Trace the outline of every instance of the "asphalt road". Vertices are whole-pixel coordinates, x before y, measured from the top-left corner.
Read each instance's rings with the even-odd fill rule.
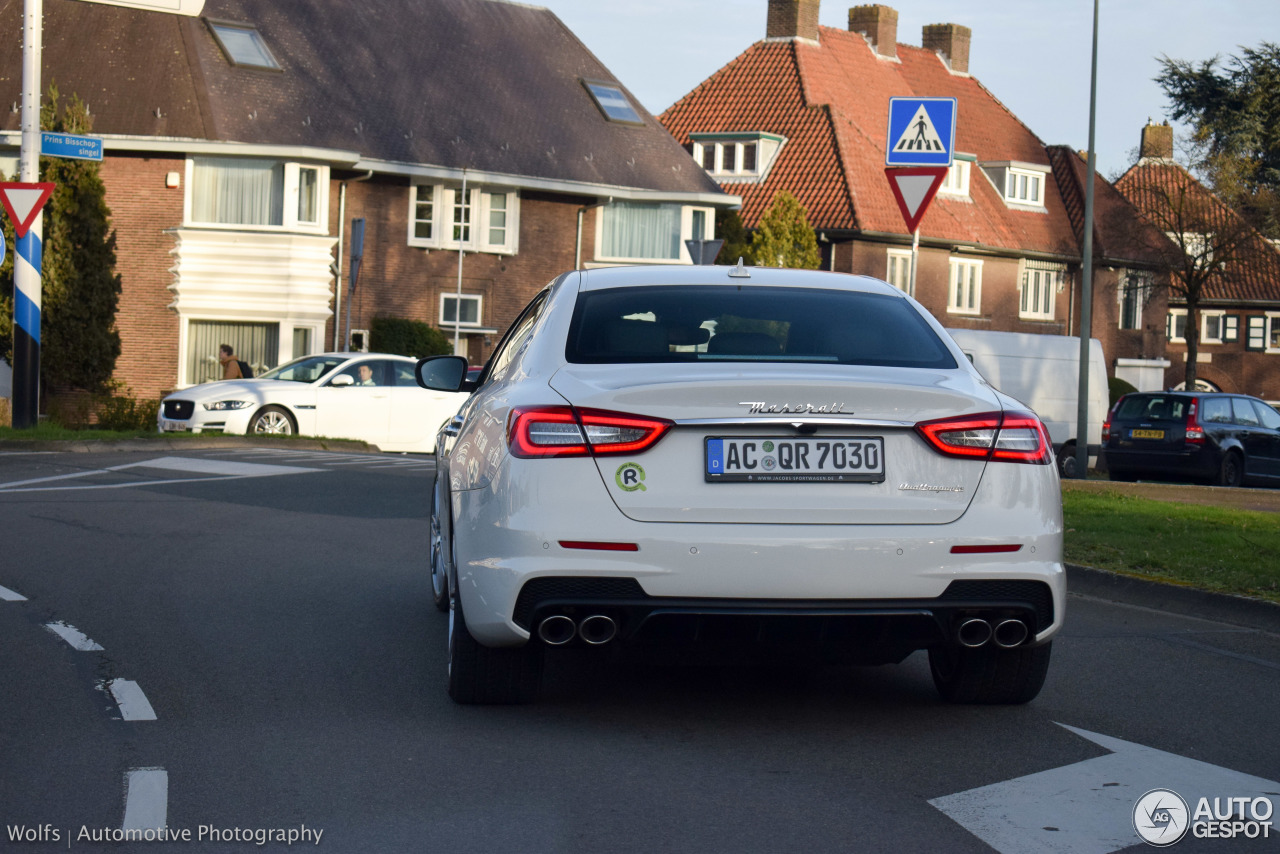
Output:
[[[1145,791],[1166,786],[1186,798],[1266,795],[1280,804],[1280,730],[1274,725],[1280,686],[1280,637],[1234,626],[1073,596],[1044,692],[1027,707],[953,707],[938,702],[921,654],[895,667],[788,671],[757,668],[650,668],[620,665],[605,651],[556,650],[537,706],[498,708],[456,707],[444,693],[446,617],[432,608],[425,562],[429,461],[411,457],[251,449],[113,454],[0,454],[0,527],[9,540],[0,561],[0,850],[256,851],[255,835],[294,832],[299,843],[335,852],[970,851],[1105,851],[1144,848],[1132,825],[1132,805]],[[94,842],[146,818],[192,837],[169,845]],[[1276,850],[1278,831],[1268,841],[1185,838],[1174,850]]]

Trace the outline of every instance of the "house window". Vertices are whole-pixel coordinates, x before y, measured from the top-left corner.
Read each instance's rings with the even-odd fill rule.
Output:
[[[432,249],[463,249],[467,251],[501,254],[516,254],[518,247],[518,193],[469,187],[464,199],[461,189],[439,185],[411,185],[410,190],[410,218],[408,238],[409,245]]]
[[[1050,320],[1054,319],[1055,298],[1065,282],[1066,265],[1046,262],[1025,261],[1021,281],[1020,316],[1025,319]]]
[[[1226,316],[1224,312],[1218,311],[1201,311],[1201,330],[1200,343],[1211,344],[1222,344],[1225,339],[1225,326]]]
[[[279,323],[249,323],[190,320],[188,326],[186,363],[185,367],[188,383],[193,384],[222,380],[223,368],[218,359],[221,344],[229,344],[238,358],[249,363],[256,377],[279,364]]]
[[[1005,190],[1004,195],[1008,201],[1020,204],[1035,205],[1043,205],[1042,196],[1043,173],[1013,168],[1009,168],[1006,172]]]
[[[675,204],[653,204],[626,202],[613,202],[602,207],[598,258],[614,260],[658,260],[673,261],[680,258],[681,224],[682,206]]]
[[[981,307],[981,284],[982,262],[951,258],[950,263],[948,313],[971,314],[979,314]]]
[[[950,167],[944,180],[939,189],[939,193],[967,197],[969,193],[969,181],[971,165],[968,160],[955,159]]]
[[[456,325],[464,327],[480,327],[482,296],[463,294],[460,302],[457,294],[442,293],[440,307],[440,325],[452,328]],[[459,318],[459,304],[461,308],[461,315]]]
[[[910,283],[911,253],[907,251],[889,249],[887,253],[887,266],[885,280],[892,285],[905,293],[911,294]]]
[[[742,143],[742,172],[747,173],[757,173],[757,152],[758,144],[754,142]]]
[[[1185,337],[1187,314],[1186,309],[1169,309],[1166,320],[1166,336],[1170,343],[1185,343]]]
[[[694,160],[713,177],[725,182],[757,182],[763,178],[786,138],[770,134],[758,133],[743,134],[729,133],[693,134],[692,151]]]
[[[1119,328],[1123,330],[1136,330],[1142,328],[1142,312],[1150,296],[1153,286],[1153,278],[1150,273],[1130,271],[1122,275],[1122,283],[1118,293],[1120,303],[1119,318]]]
[[[249,26],[210,22],[210,26],[226,56],[236,65],[279,70],[281,67],[267,47],[261,35],[255,28]]]
[[[610,121],[627,124],[643,124],[643,120],[617,83],[582,81],[601,113]]]
[[[247,158],[197,157],[188,161],[189,213],[188,221],[192,224],[313,230],[322,230],[326,219],[328,167],[307,166],[280,161]],[[297,200],[286,206],[285,199]]]

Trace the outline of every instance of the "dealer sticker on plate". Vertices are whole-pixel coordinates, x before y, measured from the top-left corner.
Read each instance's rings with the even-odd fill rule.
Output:
[[[705,478],[707,482],[857,482],[878,483],[886,480],[882,437],[708,437],[705,441]]]

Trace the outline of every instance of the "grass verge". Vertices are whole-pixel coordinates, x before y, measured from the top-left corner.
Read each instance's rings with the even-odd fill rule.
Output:
[[[1145,578],[1219,592],[1245,595],[1280,602],[1280,514],[1193,504],[1174,503],[1111,492],[1063,491],[1065,561]]]

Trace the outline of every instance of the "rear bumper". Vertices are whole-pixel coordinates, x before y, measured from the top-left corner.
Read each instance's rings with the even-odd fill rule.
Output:
[[[1158,451],[1119,447],[1107,447],[1105,457],[1109,471],[1140,474],[1156,477],[1174,477],[1207,478],[1217,474],[1220,463],[1220,456],[1212,447],[1206,447],[1172,451],[1162,450]]]

